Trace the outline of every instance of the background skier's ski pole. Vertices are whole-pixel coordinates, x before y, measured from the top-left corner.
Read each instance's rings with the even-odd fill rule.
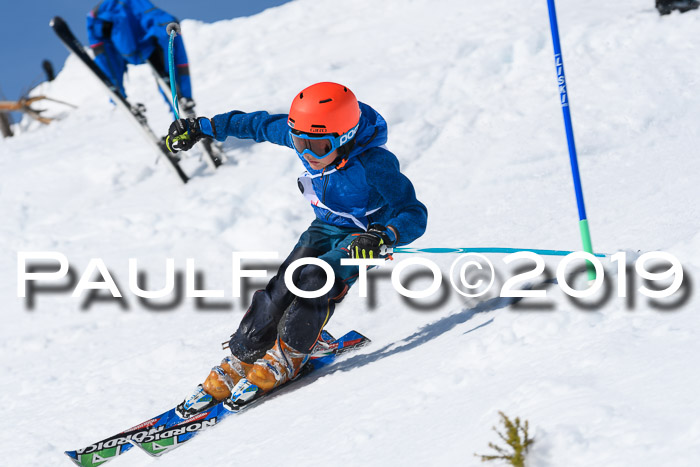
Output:
[[[174,40],[177,34],[180,33],[180,27],[178,23],[173,22],[168,25],[166,30],[169,36],[168,58],[169,60],[169,75],[172,98],[172,105],[175,117],[175,120],[179,120],[179,106],[176,85],[174,58]]]
[[[566,80],[565,76],[554,0],[547,0],[554,51],[555,64],[565,127],[571,166],[579,214],[579,225],[584,251],[593,254],[593,250],[584,201],[577,158],[568,98],[566,86]],[[591,262],[587,263],[589,281],[595,279],[595,270]]]

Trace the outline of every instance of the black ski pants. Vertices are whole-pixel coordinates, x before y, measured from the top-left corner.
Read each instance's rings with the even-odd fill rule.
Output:
[[[340,266],[341,258],[350,258],[349,246],[359,229],[337,227],[321,222],[317,218],[301,236],[296,246],[264,289],[255,292],[250,306],[228,344],[234,356],[246,362],[251,363],[260,358],[273,346],[278,336],[293,349],[303,353],[310,353],[324,327],[333,314],[336,303],[341,301],[358,276],[358,268],[354,266]],[[335,281],[329,292],[317,298],[304,298],[295,296],[285,285],[284,276],[287,269],[292,262],[302,257],[316,257],[325,261],[334,269]],[[300,289],[306,291],[315,291],[323,287],[327,280],[326,273],[320,266],[309,264],[297,268],[292,276],[294,284]]]

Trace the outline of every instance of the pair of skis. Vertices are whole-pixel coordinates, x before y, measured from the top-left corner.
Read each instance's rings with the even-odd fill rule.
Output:
[[[54,31],[67,48],[78,57],[99,80],[103,85],[117,107],[124,111],[124,112],[158,154],[164,158],[174,173],[184,184],[190,179],[181,168],[178,159],[171,154],[166,147],[163,139],[157,137],[148,124],[145,114],[145,110],[140,106],[130,104],[121,94],[119,90],[104,73],[87,53],[82,45],[72,32],[65,21],[61,17],[57,16],[50,21],[50,25]],[[203,146],[209,165],[214,168],[218,167],[221,163],[221,152],[217,146],[208,141]],[[191,108],[187,116],[194,116],[194,112]]]
[[[307,375],[330,365],[341,354],[364,346],[371,341],[354,330],[336,339],[324,330],[321,339],[324,345],[316,347],[322,351],[313,353],[297,378],[267,393],[259,393],[252,399],[243,404],[233,407],[223,401],[188,418],[183,418],[179,415],[176,407],[120,433],[78,450],[64,452],[76,465],[86,467],[97,467],[125,453],[135,446],[152,456],[158,457],[182,445],[204,430],[217,424],[227,416],[244,411],[278,391],[292,386]]]

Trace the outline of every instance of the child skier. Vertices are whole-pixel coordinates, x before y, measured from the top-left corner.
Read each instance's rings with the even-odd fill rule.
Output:
[[[203,405],[228,398],[234,386],[244,377],[263,391],[268,391],[294,378],[307,360],[321,332],[333,313],[335,304],[341,301],[358,276],[358,266],[340,266],[341,258],[381,258],[383,248],[411,243],[425,232],[428,211],[416,197],[412,183],[400,172],[398,158],[384,147],[387,139],[386,121],[371,107],[358,101],[348,88],[337,83],[321,82],[304,89],[293,100],[289,114],[271,115],[263,111],[248,113],[234,111],[208,119],[203,117],[177,120],[170,125],[166,144],[171,151],[188,150],[201,138],[215,138],[222,141],[231,136],[275,143],[295,150],[306,170],[298,180],[299,189],[311,203],[317,217],[302,235],[294,248],[265,289],[255,292],[251,305],[229,343],[230,354],[215,368],[186,405],[193,413],[205,409]],[[318,298],[295,297],[285,286],[284,275],[289,264],[302,257],[318,257],[334,269],[336,279],[331,291]],[[316,291],[326,283],[326,274],[320,266],[310,264],[298,268],[293,275],[294,284],[303,291]]]
[[[122,96],[126,97],[122,79],[127,69],[127,63],[138,64],[150,62],[159,75],[168,81],[169,77],[167,68],[169,35],[166,31],[166,25],[177,21],[172,15],[156,7],[149,0],[106,0],[101,2],[87,14],[87,28],[89,44],[95,56],[95,62],[118,88]],[[184,111],[194,108],[187,57],[181,35],[175,37],[174,56],[176,72],[176,80],[181,96],[180,106]]]

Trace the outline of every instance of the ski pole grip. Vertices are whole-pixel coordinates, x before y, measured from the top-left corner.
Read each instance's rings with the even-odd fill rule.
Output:
[[[166,31],[169,36],[171,35],[173,31],[177,34],[181,33],[180,25],[176,22],[172,22],[167,25]]]

